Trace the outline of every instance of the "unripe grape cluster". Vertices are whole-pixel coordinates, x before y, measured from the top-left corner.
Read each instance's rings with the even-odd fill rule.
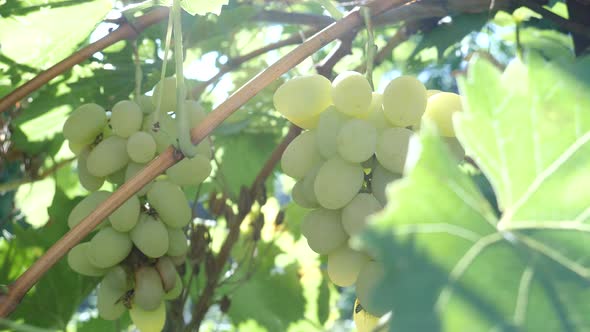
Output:
[[[192,211],[182,187],[201,184],[211,173],[211,148],[207,139],[197,146],[199,152],[195,157],[183,159],[126,201],[101,223],[88,242],[83,242],[72,248],[68,254],[67,261],[73,270],[83,275],[103,278],[98,287],[97,296],[97,306],[100,317],[109,320],[117,319],[128,309],[135,324],[142,331],[160,331],[165,321],[165,301],[178,297],[182,290],[182,282],[175,265],[183,263],[189,247],[183,228],[192,221]],[[73,111],[64,124],[63,131],[71,149],[78,157],[78,174],[81,185],[91,193],[77,204],[70,213],[68,220],[69,227],[74,228],[113,193],[101,189],[106,180],[117,186],[126,182],[166,148],[176,142],[178,134],[172,114],[176,107],[176,81],[172,76],[157,84],[153,96],[141,96],[136,100],[119,101],[109,111],[96,104],[84,104]],[[191,129],[204,119],[207,114],[197,101],[185,100],[184,108],[189,115]],[[161,93],[161,105],[157,105]]]
[[[369,216],[381,210],[387,202],[385,191],[388,184],[402,177],[408,153],[410,138],[426,118],[434,123],[451,148],[462,158],[462,150],[455,140],[451,118],[453,113],[461,110],[461,100],[457,94],[426,89],[420,81],[410,76],[401,76],[389,82],[382,94],[374,91],[366,78],[358,72],[347,71],[340,74],[331,82],[323,76],[315,75],[296,77],[286,82],[275,91],[274,98],[274,107],[290,121],[306,130],[290,143],[282,156],[281,165],[283,172],[296,180],[292,193],[293,201],[301,207],[312,209],[302,219],[301,230],[311,249],[319,254],[327,255],[327,273],[333,283],[343,287],[355,285],[359,301],[368,312],[377,315],[383,315],[383,311],[371,304],[368,293],[383,273],[383,267],[368,253],[350,248],[348,241],[350,237],[358,234],[365,228]]]

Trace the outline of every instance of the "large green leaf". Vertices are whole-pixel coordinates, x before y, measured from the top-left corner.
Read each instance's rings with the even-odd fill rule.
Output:
[[[28,324],[43,327],[64,329],[77,308],[95,286],[98,280],[82,276],[72,271],[64,258],[46,273],[30,292],[25,297],[11,316],[14,320],[22,319]],[[10,267],[0,272],[0,284],[5,284],[13,280],[26,269],[63,235],[67,232],[68,228],[66,221],[69,213],[77,201],[71,200],[60,190],[56,190],[52,205],[48,210],[50,219],[49,223],[40,229],[24,229],[20,227],[15,227],[15,238],[10,241],[8,252],[5,256]]]
[[[181,0],[181,4],[182,8],[192,15],[205,15],[209,13],[213,13],[217,15],[221,13],[222,6],[228,4],[229,0],[210,0],[206,1],[198,0]]]
[[[466,99],[466,110],[457,118],[457,134],[467,152],[481,168],[496,192],[503,215],[498,219],[489,203],[472,180],[460,171],[433,129],[427,125],[413,142],[417,155],[412,155],[407,177],[389,187],[389,203],[383,213],[376,217],[373,227],[362,236],[364,245],[375,252],[386,268],[385,277],[374,292],[371,305],[382,310],[393,310],[392,331],[587,331],[590,325],[588,296],[590,283],[587,243],[590,239],[586,223],[590,197],[583,189],[589,185],[590,152],[586,143],[590,137],[590,99],[582,93],[583,86],[564,72],[533,57],[528,68],[513,63],[502,77],[489,63],[476,60],[470,67],[468,76],[460,85]]]

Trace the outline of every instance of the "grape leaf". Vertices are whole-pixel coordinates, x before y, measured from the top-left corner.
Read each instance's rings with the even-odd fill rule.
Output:
[[[205,1],[201,0],[181,0],[181,7],[191,15],[205,15],[209,13],[212,13],[218,16],[221,12],[222,6],[228,4],[229,0],[209,0]]]
[[[590,277],[586,244],[590,239],[586,224],[590,197],[584,191],[590,180],[586,171],[590,165],[590,151],[587,143],[590,138],[590,99],[582,93],[583,85],[565,72],[532,57],[528,68],[514,63],[502,76],[490,63],[477,60],[469,66],[469,75],[459,83],[465,98],[466,111],[457,116],[456,126],[458,138],[489,180],[500,203],[501,217],[496,216],[493,208],[469,177],[461,172],[432,128],[426,125],[412,142],[416,148],[404,179],[391,185],[388,190],[389,203],[383,212],[375,217],[373,226],[361,236],[364,246],[375,253],[385,266],[385,276],[373,292],[373,307],[394,311],[390,331],[585,331],[590,327],[590,319],[587,315],[590,305],[585,299],[590,293]]]

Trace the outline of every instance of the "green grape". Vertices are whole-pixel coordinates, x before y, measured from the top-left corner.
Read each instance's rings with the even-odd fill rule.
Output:
[[[382,100],[383,102],[383,95],[374,91],[371,104],[366,119],[368,121],[379,131],[390,127],[390,124],[384,114]]]
[[[78,175],[80,183],[85,189],[92,192],[97,190],[101,188],[104,183],[105,179],[104,177],[97,177],[89,173],[87,167],[87,159],[90,151],[85,147],[80,153],[78,157]]]
[[[108,268],[116,265],[125,259],[131,251],[133,245],[131,240],[127,234],[118,232],[111,227],[105,227],[98,232],[91,240],[87,252],[88,257],[91,263],[96,266],[102,268]]]
[[[109,218],[111,225],[116,231],[123,232],[127,232],[133,229],[137,223],[139,218],[140,208],[140,202],[137,196],[133,195],[111,214]]]
[[[455,137],[455,132],[452,119],[454,113],[462,111],[462,102],[461,98],[458,94],[445,92],[440,92],[429,98],[426,109],[421,119],[425,120],[432,121],[437,128],[440,135],[444,137]]]
[[[69,150],[76,155],[79,155],[88,145],[89,144],[82,143],[78,143],[71,141],[68,140],[67,142]]]
[[[361,188],[363,184],[364,174],[362,167],[359,165],[352,164],[337,158],[334,158],[327,161],[321,166],[316,176],[314,183],[314,191],[320,205],[329,209],[338,209],[343,207],[353,199]]]
[[[151,189],[147,192],[147,199],[151,207],[157,211],[160,219],[168,226],[174,228],[180,228],[186,226],[191,220],[192,212],[189,204],[182,189],[177,185],[165,180],[159,180],[154,182]]]
[[[173,118],[166,114],[160,114],[158,121],[159,129],[156,131],[153,130],[153,126],[155,117],[155,114],[151,114],[148,116],[144,117],[142,128],[143,131],[151,135],[154,139],[156,143],[156,153],[161,153],[162,152],[171,145],[174,144],[176,139],[178,135],[176,126]]]
[[[409,148],[410,137],[414,134],[411,130],[404,128],[390,128],[381,132],[378,139],[375,155],[380,164],[391,172],[398,173],[403,173],[404,168]]]
[[[125,173],[125,182],[129,181],[130,179],[143,169],[146,165],[147,164],[142,164],[138,163],[130,162],[126,168]],[[141,189],[137,192],[137,196],[145,196],[153,184],[153,181],[146,185]]]
[[[429,89],[425,92],[427,92],[427,98],[429,98],[434,95],[439,93],[443,91],[434,89]]]
[[[164,292],[161,279],[159,274],[155,268],[148,266],[141,266],[135,273],[134,304],[145,310],[156,310],[160,305],[162,303]]]
[[[185,255],[188,251],[188,245],[185,233],[181,228],[173,228],[167,227],[169,247],[165,255],[172,256],[180,256]]]
[[[385,206],[387,202],[386,192],[386,188],[388,184],[396,180],[400,179],[403,175],[397,173],[393,173],[389,171],[380,165],[378,165],[373,169],[371,181],[371,186],[372,192],[374,196],[379,202],[383,206]]]
[[[212,157],[212,153],[211,142],[209,138],[210,137],[205,137],[197,146],[197,153],[209,159],[213,158]]]
[[[82,275],[90,276],[95,277],[104,275],[108,271],[105,269],[99,268],[91,264],[88,258],[87,254],[89,243],[85,242],[86,243],[81,243],[75,246],[68,252],[67,259],[68,264],[72,270]]]
[[[128,275],[126,270],[120,265],[118,265],[109,270],[109,271],[104,277],[101,284],[113,290],[124,292],[128,291],[130,288]]]
[[[317,116],[331,104],[331,82],[326,78],[320,75],[311,75],[296,77],[287,81],[278,88],[274,93],[273,100],[276,110],[284,116],[290,121],[299,126],[308,129],[314,127]]]
[[[163,256],[168,250],[169,244],[166,227],[163,223],[151,216],[143,214],[140,218],[138,224],[131,230],[130,235],[132,241],[139,250],[148,257],[153,258],[157,258]]]
[[[154,88],[152,99],[153,106],[157,108],[157,104],[159,97],[160,93],[162,93],[162,97],[160,107],[160,111],[167,112],[172,112],[176,110],[176,102],[177,104],[176,95],[176,79],[175,75],[170,77],[166,77],[163,81],[158,82]],[[183,97],[186,98],[186,95]]]
[[[125,177],[126,167],[124,167],[119,170],[107,176],[106,179],[109,182],[113,184],[122,185],[125,181]]]
[[[186,186],[197,185],[203,182],[209,175],[212,169],[210,160],[202,155],[198,154],[192,158],[186,158],[169,168],[166,172],[169,181],[179,186]]]
[[[125,167],[129,161],[129,157],[126,150],[126,146],[127,140],[116,136],[110,136],[97,145],[88,155],[87,166],[89,173],[98,177],[105,177]]]
[[[164,294],[164,300],[172,300],[178,298],[181,294],[183,289],[183,285],[182,280],[179,274],[177,272],[175,275],[174,289],[173,287],[171,290]]]
[[[335,284],[341,287],[345,287],[352,286],[356,281],[359,273],[364,264],[365,264],[369,261],[369,257],[363,253],[352,249],[346,245],[344,245],[328,254],[327,263],[327,270],[330,280]]]
[[[320,163],[315,166],[307,173],[303,179],[303,193],[308,201],[316,207],[320,207],[314,188],[315,180],[319,171],[323,164],[324,163]]]
[[[111,115],[110,124],[114,134],[120,137],[127,138],[136,132],[140,130],[142,125],[143,115],[139,105],[132,101],[128,100],[124,100],[116,103],[113,107]]]
[[[207,114],[204,109],[198,101],[192,100],[186,100],[184,104],[184,108],[185,112],[189,115],[190,125],[191,129],[195,127],[199,124],[206,118]]]
[[[314,208],[318,207],[318,202],[314,202],[307,198],[307,195],[305,194],[304,187],[304,181],[303,179],[296,182],[292,189],[291,194],[293,201],[298,205],[304,208]]]
[[[360,163],[369,159],[374,154],[377,140],[377,130],[370,122],[360,119],[351,119],[343,124],[337,136],[337,147],[340,157],[346,161],[354,163]]]
[[[105,110],[97,104],[90,103],[79,106],[71,113],[65,122],[63,128],[63,134],[66,139],[77,144],[87,145],[93,142],[107,124],[108,120]]]
[[[164,327],[166,319],[166,306],[163,300],[160,305],[155,310],[151,311],[147,311],[143,309],[138,306],[135,306],[129,310],[129,313],[132,321],[140,332],[161,332]]]
[[[68,226],[71,228],[75,227],[78,224],[99,206],[103,202],[110,196],[110,193],[106,191],[97,191],[92,193],[86,197],[81,201],[72,209],[68,218]]]
[[[301,232],[306,237],[309,247],[315,252],[319,254],[326,254],[331,252],[345,243],[347,236],[341,224],[340,211],[324,209],[317,209],[307,213],[303,219],[301,225]]]
[[[425,110],[427,102],[427,94],[426,89],[422,83],[414,77],[408,76],[401,76],[389,82],[383,93],[383,110],[386,117],[393,126],[404,127],[418,125]]]
[[[129,137],[126,148],[129,156],[132,161],[138,163],[146,163],[150,161],[154,158],[156,151],[157,146],[153,136],[148,133],[142,131],[138,131]]]
[[[304,177],[307,172],[315,165],[321,161],[321,157],[317,148],[315,131],[306,131],[301,134],[292,141],[287,147],[283,153],[281,160],[281,166],[284,173],[296,179],[300,179]]]
[[[367,222],[367,217],[381,210],[382,207],[378,200],[372,195],[367,193],[358,193],[353,200],[342,209],[342,221],[345,231],[351,236],[358,234],[363,230]]]
[[[126,290],[114,289],[110,287],[103,283],[99,284],[97,291],[97,306],[98,312],[100,317],[106,320],[116,320],[125,312],[126,308],[122,299],[125,296]]]
[[[332,95],[333,103],[339,111],[352,116],[361,118],[366,116],[371,102],[372,94],[372,90],[371,86],[365,77],[360,73],[352,71],[345,71],[338,75],[332,82]]]
[[[167,256],[163,256],[158,259],[155,266],[160,276],[164,292],[168,292],[174,288],[176,280],[177,271],[175,265],[171,259]]]
[[[356,284],[356,294],[360,302],[365,310],[375,316],[383,316],[388,310],[377,303],[374,299],[374,290],[384,277],[385,275],[385,271],[383,267],[379,262],[369,261],[363,265],[357,277]]]
[[[333,158],[338,155],[337,146],[337,136],[342,126],[350,117],[337,111],[334,106],[330,106],[328,109],[320,114],[316,134],[316,143],[321,156],[327,159]]]
[[[146,115],[153,113],[154,109],[154,104],[152,101],[152,97],[150,96],[144,95],[140,95],[136,100],[136,102],[139,106],[143,114]]]
[[[187,256],[186,254],[182,254],[184,255],[174,256],[169,256],[177,267],[178,266],[185,264]]]

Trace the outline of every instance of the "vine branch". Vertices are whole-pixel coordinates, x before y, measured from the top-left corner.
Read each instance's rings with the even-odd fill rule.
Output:
[[[6,111],[9,107],[13,105],[54,78],[87,59],[94,54],[119,41],[125,39],[135,38],[137,35],[148,27],[161,21],[167,17],[169,10],[164,7],[159,7],[134,20],[133,27],[128,23],[122,25],[108,35],[85,47],[48,69],[44,71],[31,80],[16,89],[1,99],[0,100],[0,113]]]
[[[124,184],[75,227],[69,231],[13,283],[9,287],[9,293],[0,297],[0,317],[5,317],[13,311],[26,293],[44,274],[74,246],[82,240],[100,224],[102,220],[108,216],[128,199],[160,174],[184,157],[175,152],[174,147],[170,146],[130,180]],[[343,19],[332,24],[308,39],[285,56],[257,75],[239,89],[213,111],[197,126],[191,130],[192,144],[198,144],[228,117],[268,85],[292,68],[330,42],[362,24],[363,20],[358,8],[348,13]],[[376,0],[369,4],[371,15],[375,15],[408,2],[403,0]],[[169,13],[166,9],[164,17]]]

